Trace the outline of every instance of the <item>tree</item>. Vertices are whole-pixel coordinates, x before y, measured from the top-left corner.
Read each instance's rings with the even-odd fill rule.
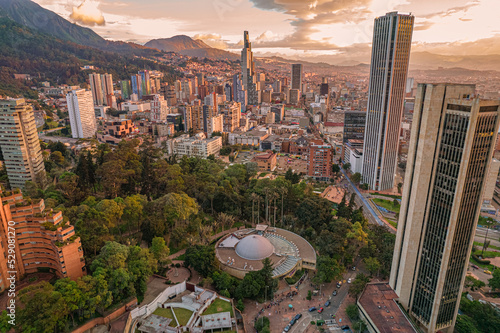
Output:
[[[196,270],[201,276],[206,277],[211,276],[214,271],[215,271],[216,267],[215,253],[214,248],[210,246],[197,245],[186,249],[185,255],[185,264],[190,267]]]
[[[492,274],[492,278],[488,280],[488,285],[493,289],[500,289],[500,268],[499,270],[498,268],[494,270]]]
[[[64,165],[65,159],[64,157],[60,151],[55,151],[50,154],[50,160],[60,166]]]
[[[403,184],[400,182],[397,184],[398,193],[402,194],[401,193],[401,192]]]
[[[358,172],[357,172],[350,176],[351,182],[352,180],[355,184],[359,184],[361,181],[362,177],[360,173]]]
[[[339,264],[337,260],[327,256],[320,256],[317,261],[317,270],[316,274],[313,279],[313,282],[317,284],[328,283],[336,279],[341,276],[342,272],[344,271],[343,267]]]
[[[482,281],[475,279],[473,276],[467,275],[465,279],[465,287],[468,288],[469,288],[474,291],[475,290],[485,286],[486,284]]]
[[[157,260],[160,267],[165,267],[169,262],[168,255],[169,257],[170,252],[169,248],[166,246],[164,238],[160,237],[157,237],[153,238],[152,243],[150,250],[156,260]]]
[[[475,321],[470,317],[466,315],[458,315],[456,321],[455,327],[455,331],[458,333],[480,333],[480,332],[476,327]]]
[[[346,163],[343,165],[343,169],[347,171],[348,170],[351,168],[351,164],[350,163]]]
[[[381,266],[377,258],[371,257],[367,258],[365,258],[364,261],[366,267],[370,273],[371,276],[375,275],[379,270]]]
[[[369,190],[369,185],[370,184],[364,183],[360,185],[360,188],[363,190]]]
[[[337,174],[341,171],[340,166],[337,164],[332,164],[332,173]]]
[[[354,322],[358,320],[359,320],[359,312],[358,308],[356,304],[350,304],[345,308],[346,313],[353,323]]]
[[[370,280],[369,278],[362,273],[358,273],[356,277],[352,283],[349,289],[349,294],[355,298],[357,298],[361,293],[364,289],[366,285]]]
[[[484,255],[484,250],[485,252],[488,248],[490,244],[490,240],[486,240],[483,245],[482,250],[482,255]]]
[[[242,300],[243,299],[239,299],[237,303],[236,308],[241,312],[243,312],[245,308],[244,304]]]

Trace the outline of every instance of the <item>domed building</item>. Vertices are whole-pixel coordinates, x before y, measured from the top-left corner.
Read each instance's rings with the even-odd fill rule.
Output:
[[[215,252],[220,268],[235,277],[242,279],[248,271],[259,270],[263,267],[262,260],[268,257],[271,261],[273,266],[273,278],[292,276],[298,270],[303,269],[316,270],[316,254],[312,246],[305,239],[294,233],[280,228],[271,228],[266,225],[257,225],[256,228],[239,230],[220,239],[216,244]]]

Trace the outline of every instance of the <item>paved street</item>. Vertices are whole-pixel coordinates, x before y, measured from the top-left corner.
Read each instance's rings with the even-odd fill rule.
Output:
[[[495,230],[490,228],[488,232],[487,239],[488,240],[490,240],[490,245],[498,247],[500,247],[500,231]],[[487,228],[478,226],[476,230],[475,241],[477,242],[484,243],[485,237],[487,230]]]

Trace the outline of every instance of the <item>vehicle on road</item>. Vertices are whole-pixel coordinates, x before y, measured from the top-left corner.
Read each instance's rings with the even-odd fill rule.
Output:
[[[475,269],[479,269],[479,267],[477,265],[473,264],[470,266],[473,267]]]
[[[328,301],[326,301],[324,306],[326,307],[330,306],[331,303],[329,299]]]
[[[334,290],[332,294],[334,296],[338,295],[337,294],[337,290]]]
[[[354,267],[353,265],[352,270],[355,271],[356,269],[355,265]]]
[[[290,330],[291,326],[289,325],[288,325],[284,328],[284,332],[288,332]]]
[[[344,331],[350,331],[350,327],[347,325],[343,325],[345,326],[341,326],[341,329]]]
[[[341,282],[340,281],[336,283],[338,284],[336,285],[338,289],[339,288],[341,287]]]
[[[311,312],[318,310],[315,308],[317,307],[311,307],[311,309],[310,307],[308,311]]]
[[[484,273],[491,275],[492,275],[492,272],[488,270],[484,270]]]
[[[300,319],[302,316],[302,314],[300,313],[296,315],[295,318],[296,321]]]
[[[296,322],[296,321],[295,317],[293,317],[290,322],[290,324],[289,322],[290,326],[293,326]]]
[[[349,285],[351,283],[352,279],[350,277],[347,282]]]
[[[318,313],[322,313],[324,310],[324,309],[322,306],[318,311]]]

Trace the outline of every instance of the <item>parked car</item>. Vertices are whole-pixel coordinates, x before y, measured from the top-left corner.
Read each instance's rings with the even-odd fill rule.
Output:
[[[296,322],[296,321],[295,317],[293,317],[290,322],[290,324],[289,322],[290,326],[293,326]]]
[[[311,312],[318,310],[315,308],[317,307],[311,307],[311,309],[310,307],[308,311]]]
[[[326,307],[330,306],[331,303],[329,299],[328,302],[327,300],[324,306]]]
[[[345,326],[341,326],[341,328],[343,331],[347,331],[351,329],[350,328],[348,325],[343,325]]]
[[[473,264],[470,266],[473,267],[475,269],[479,269],[479,267],[477,265]]]
[[[351,283],[352,279],[350,277],[347,282],[349,285]]]
[[[339,288],[341,287],[341,282],[337,282],[337,286],[336,284],[337,288]]]
[[[337,290],[334,290],[332,294],[334,296],[338,295],[337,294]]]
[[[300,313],[296,315],[295,318],[296,321],[302,317],[302,314]]]
[[[291,326],[289,325],[288,325],[284,328],[284,332],[288,332],[290,330]]]
[[[354,267],[353,265],[352,270],[355,271],[356,269],[355,265]]]
[[[318,311],[318,313],[322,313],[324,309],[322,306]]]
[[[491,275],[492,275],[492,272],[488,270],[484,270],[484,273]]]

